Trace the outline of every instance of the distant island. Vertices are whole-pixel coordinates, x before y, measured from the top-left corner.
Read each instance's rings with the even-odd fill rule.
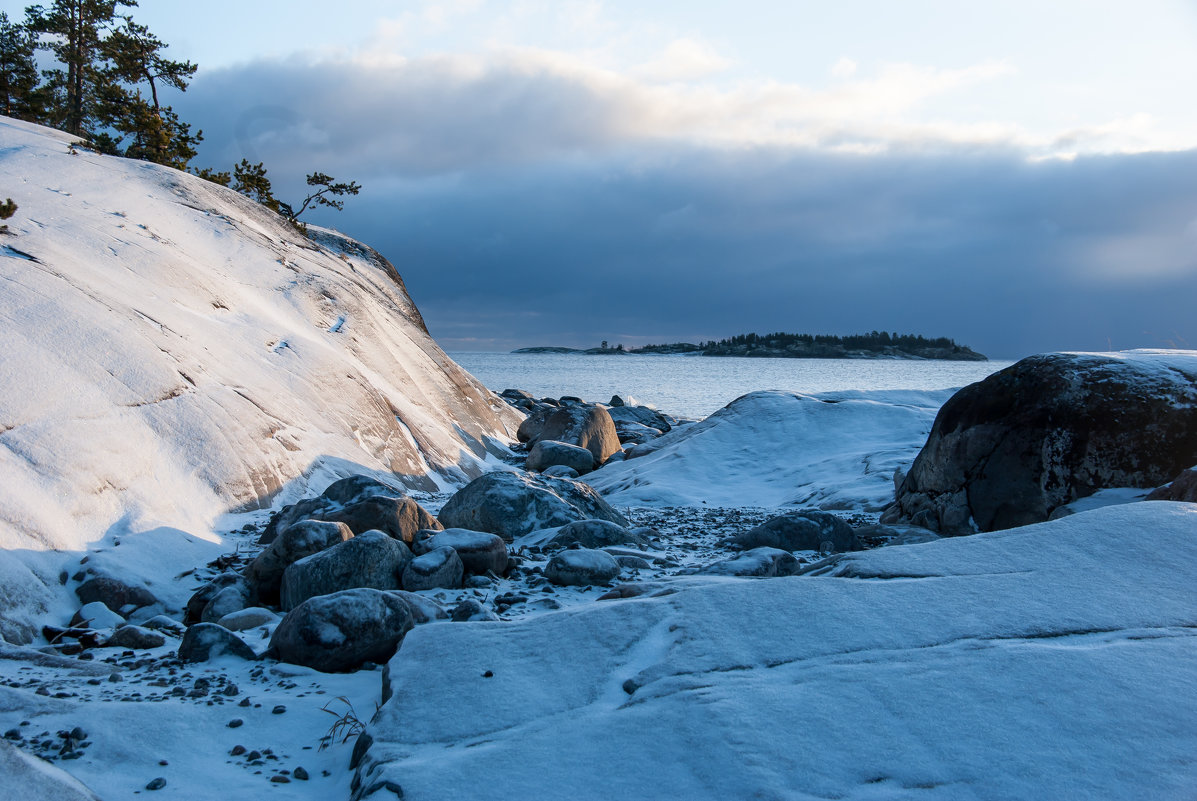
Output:
[[[610,348],[605,340],[598,348],[580,349],[551,346],[519,348],[511,352],[522,354],[536,354],[549,353],[593,355],[660,354],[685,354],[709,356],[833,359],[901,359],[971,361],[988,361],[987,357],[946,337],[928,338],[922,336],[875,331],[867,334],[845,336],[777,333],[762,335],[754,333],[738,335],[723,340],[698,343],[673,343],[625,349],[622,343]]]

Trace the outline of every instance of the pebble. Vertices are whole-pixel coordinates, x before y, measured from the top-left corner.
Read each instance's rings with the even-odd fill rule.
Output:
[[[231,756],[239,756],[246,753],[246,748],[242,745],[238,744],[233,747],[229,752]]]
[[[244,721],[240,718],[236,718],[231,720],[227,723],[227,727],[233,729],[237,728],[243,725]]]
[[[272,714],[278,715],[283,714],[287,711],[285,705],[276,705],[272,710]]]
[[[292,774],[293,778],[297,780],[306,781],[309,779],[309,773],[302,767],[300,766],[295,768]]]
[[[167,783],[166,779],[162,777],[157,777],[149,782],[146,786],[145,789],[153,791],[159,790],[165,787]]]
[[[270,778],[270,782],[279,783],[290,783],[290,779],[288,777],[281,775],[275,775]]]

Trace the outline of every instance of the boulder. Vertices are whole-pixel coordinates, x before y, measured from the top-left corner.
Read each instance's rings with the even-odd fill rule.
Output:
[[[615,426],[619,441],[623,446],[644,444],[660,437],[662,432],[654,428],[649,427],[636,422],[617,420]]]
[[[498,616],[493,612],[485,607],[477,600],[472,598],[461,601],[452,611],[451,616],[452,622],[475,622],[498,621]]]
[[[544,576],[550,583],[560,586],[587,586],[607,583],[619,576],[620,566],[613,556],[604,551],[592,549],[574,549],[560,552],[551,559],[544,570]]]
[[[1189,352],[1133,351],[1119,354],[1050,354],[1030,357],[956,393],[939,411],[929,437],[898,490],[895,504],[881,517],[884,523],[906,521],[949,535],[1005,529],[1047,520],[1055,509],[1105,488],[1155,488],[1197,462],[1197,358]]]
[[[669,432],[672,428],[671,418],[656,410],[643,406],[632,406],[625,405],[609,409],[608,412],[617,426],[621,423],[640,425],[654,430],[661,434]]]
[[[200,618],[201,622],[210,623],[215,623],[224,616],[244,609],[251,605],[251,590],[245,581],[228,585],[217,592],[205,607]]]
[[[504,390],[500,393],[500,397],[510,400],[518,401],[523,400],[535,400],[533,395],[523,390],[517,389],[509,388]]]
[[[1185,470],[1171,482],[1167,485],[1156,489],[1147,496],[1146,500],[1167,500],[1197,503],[1197,466]]]
[[[370,588],[380,590],[400,589],[399,577],[413,555],[404,543],[380,531],[368,531],[325,550],[299,560],[289,566],[284,573],[281,588],[281,607],[288,611],[310,598],[356,588]]]
[[[95,629],[114,628],[126,622],[124,618],[111,610],[103,602],[95,601],[82,606],[72,617],[70,623],[71,627],[79,627]]]
[[[555,478],[578,479],[580,473],[572,468],[562,465],[555,465],[542,471],[543,475]]]
[[[116,630],[105,642],[105,647],[116,647],[134,650],[147,650],[163,646],[166,642],[165,637],[159,633],[143,627],[132,625],[126,625]]]
[[[596,519],[579,521],[565,525],[545,544],[545,548],[563,548],[575,545],[592,549],[631,544],[642,546],[648,546],[647,538],[624,527],[605,520]]]
[[[188,628],[184,634],[178,650],[178,658],[184,662],[204,662],[227,655],[247,660],[253,660],[257,658],[252,649],[230,631],[214,623],[199,623]]]
[[[204,610],[217,593],[226,587],[245,583],[245,579],[241,575],[229,572],[221,574],[208,583],[200,587],[191,597],[186,604],[183,622],[188,625],[201,621]]]
[[[428,552],[444,546],[451,547],[459,556],[465,573],[471,575],[485,575],[489,572],[501,577],[506,571],[508,562],[506,543],[498,535],[458,528],[438,532],[419,542],[418,546],[421,552]]]
[[[402,575],[402,584],[404,589],[410,592],[442,588],[447,589],[461,588],[463,573],[463,563],[455,550],[448,546],[440,546],[412,559],[407,565]]]
[[[396,590],[389,593],[407,604],[416,625],[421,625],[438,620],[444,620],[449,618],[449,614],[442,606],[432,599],[417,593],[400,590]]]
[[[371,477],[363,475],[354,475],[337,481],[328,486],[320,496],[330,502],[343,505],[350,505],[370,497],[388,497],[397,499],[406,496],[404,491]]]
[[[353,531],[343,522],[308,520],[300,521],[284,529],[255,559],[246,570],[246,577],[252,585],[259,600],[270,603],[277,602],[283,575],[287,567],[299,560],[324,550],[353,537]]]
[[[109,577],[94,577],[83,582],[74,592],[84,605],[98,601],[119,614],[126,615],[136,609],[157,604],[158,600],[149,590],[142,586],[129,584],[121,580]]]
[[[855,540],[851,527],[838,516],[818,510],[799,510],[774,517],[749,531],[738,533],[732,538],[734,543],[746,550],[764,547],[781,549],[785,551],[806,550],[822,550],[825,543],[830,543],[831,552],[853,551]]]
[[[590,451],[596,465],[600,466],[613,454],[620,450],[620,444],[613,420],[605,407],[570,405],[561,407],[548,416],[537,436],[529,441],[534,445],[538,442],[548,440],[577,445]]]
[[[446,528],[463,528],[496,534],[508,541],[538,529],[558,527],[577,520],[600,519],[626,526],[629,522],[601,498],[591,487],[576,481],[496,470],[479,477],[450,498],[440,512],[439,521]]]
[[[526,462],[526,469],[530,471],[541,472],[551,467],[562,466],[571,468],[579,475],[592,471],[595,466],[595,458],[590,450],[579,446],[548,440],[541,440],[531,449]]]
[[[279,616],[270,610],[262,607],[250,607],[229,614],[218,620],[217,624],[231,631],[243,631],[263,626],[272,625],[280,620]]]
[[[551,404],[544,402],[538,404],[528,412],[528,416],[522,421],[517,431],[517,440],[522,443],[530,443],[535,441],[539,438],[549,416],[555,413],[558,409],[558,403],[554,400]]]
[[[383,663],[390,659],[406,634],[415,625],[408,603],[390,593],[374,589],[359,588],[311,598],[290,611],[276,629],[270,641],[270,649],[281,661],[306,666],[324,672],[351,671],[366,662]]]
[[[441,527],[435,518],[411,498],[392,498],[373,496],[338,510],[323,513],[319,519],[345,523],[356,534],[371,530],[379,530],[396,539],[409,544],[418,530],[431,528],[436,529]]]
[[[698,572],[707,575],[716,575],[746,577],[777,577],[795,575],[801,568],[799,561],[789,551],[771,547],[758,547],[746,551],[737,557],[712,564]]]

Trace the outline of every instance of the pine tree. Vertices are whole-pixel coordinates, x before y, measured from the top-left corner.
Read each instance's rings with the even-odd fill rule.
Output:
[[[252,164],[246,158],[233,168],[233,180],[232,189],[248,197],[277,212],[280,212],[280,203],[273,196],[271,183],[267,176],[267,171],[263,163]]]
[[[123,25],[113,30],[101,44],[101,53],[109,65],[107,72],[122,88],[124,97],[115,97],[107,115],[109,123],[124,137],[132,137],[125,151],[127,157],[146,159],[183,169],[196,153],[195,147],[202,139],[202,131],[192,134],[189,125],[181,121],[171,107],[162,105],[159,96],[159,87],[170,87],[184,92],[198,67],[193,62],[168,60],[163,53],[168,46],[142,25],[135,23],[131,17],[125,15]],[[144,99],[139,88],[146,85],[149,97]],[[123,87],[133,87],[132,92]]]
[[[35,57],[37,42],[37,35],[25,25],[11,22],[6,12],[0,12],[0,114],[29,121],[38,121],[43,113],[44,98],[38,87],[39,77]]]
[[[297,211],[287,204],[280,204],[280,211],[293,223],[298,225],[298,217],[311,207],[320,206],[326,206],[338,210],[343,210],[344,202],[333,198],[349,195],[357,195],[362,187],[354,182],[337,182],[332,177],[320,172],[316,172],[307,176],[307,185],[318,190],[307,195]]]
[[[31,27],[35,32],[50,35],[45,46],[61,65],[45,72],[52,95],[50,122],[68,133],[90,139],[108,122],[113,108],[118,106],[124,94],[103,52],[104,39],[116,27],[117,11],[119,6],[134,7],[137,0],[55,0],[48,9],[38,5],[27,9]]]

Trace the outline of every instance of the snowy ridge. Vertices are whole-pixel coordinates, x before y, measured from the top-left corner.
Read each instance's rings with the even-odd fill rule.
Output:
[[[833,509],[878,511],[893,500],[893,471],[908,468],[927,438],[937,411],[954,391],[838,391],[808,396],[779,390],[748,393],[699,423],[681,427],[636,449],[636,458],[608,465],[585,479],[616,505],[680,506],[691,505],[771,507],[792,504]]]
[[[1197,508],[1190,504],[1155,502],[1109,507],[1026,528],[844,555],[813,575],[761,580],[700,579],[670,596],[593,604],[517,623],[422,627],[411,633],[390,665],[391,686],[399,688],[370,726],[375,742],[363,778],[367,785],[392,779],[412,801],[452,797],[464,787],[472,799],[547,798],[991,799],[1186,798],[1197,780],[1197,701],[1191,691],[1197,662],[1197,536]]]
[[[489,455],[509,440],[520,417],[449,359],[432,341],[396,270],[375,252],[334,232],[317,230],[310,240],[269,211],[230,190],[168,168],[68,148],[69,136],[0,117],[0,186],[20,205],[0,254],[0,353],[0,549],[80,550],[104,535],[143,531],[160,524],[201,532],[223,511],[268,504],[280,488],[295,496],[349,472],[392,471],[412,488],[444,489],[480,474]]]

